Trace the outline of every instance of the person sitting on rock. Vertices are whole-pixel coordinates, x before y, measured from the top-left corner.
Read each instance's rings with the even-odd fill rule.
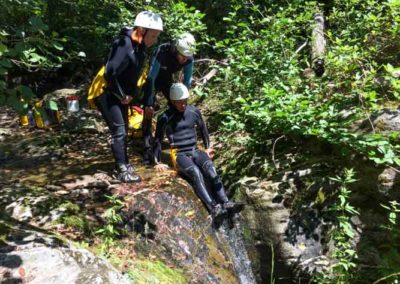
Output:
[[[220,219],[230,213],[239,213],[245,205],[229,201],[220,177],[217,173],[215,168],[211,159],[214,155],[214,149],[210,148],[209,134],[200,112],[196,107],[187,104],[189,92],[186,86],[181,83],[176,83],[171,86],[169,94],[171,104],[169,108],[159,116],[157,123],[156,130],[154,148],[154,153],[155,167],[156,171],[164,171],[168,169],[167,165],[161,162],[161,145],[165,132],[171,147],[171,155],[175,168],[181,176],[190,181],[194,188],[196,193],[206,206],[214,220]],[[200,130],[206,151],[202,151],[197,148],[197,136],[196,127]],[[206,181],[210,182],[212,194],[207,190]]]

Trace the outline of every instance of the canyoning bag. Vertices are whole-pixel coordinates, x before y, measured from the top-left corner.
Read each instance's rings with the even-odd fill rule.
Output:
[[[128,110],[128,127],[129,135],[135,138],[139,138],[143,137],[142,126],[143,119],[144,113],[143,109],[137,106],[130,106]]]
[[[60,113],[58,109],[58,106],[56,102],[52,100],[49,100],[45,101],[41,100],[41,101],[36,102],[32,110],[33,112],[33,116],[35,121],[36,127],[41,128],[45,128],[59,124],[61,119]]]
[[[58,107],[57,103],[52,100],[47,100],[45,101],[41,100],[36,102],[33,107],[29,107],[27,113],[21,116],[20,120],[22,126],[36,127],[39,128],[45,128],[57,125],[60,123],[61,117]]]
[[[106,69],[104,64],[97,73],[88,91],[88,96],[87,98],[89,106],[93,109],[96,108],[94,101],[95,98],[103,94],[104,90],[107,86],[107,83],[105,77],[105,73]]]

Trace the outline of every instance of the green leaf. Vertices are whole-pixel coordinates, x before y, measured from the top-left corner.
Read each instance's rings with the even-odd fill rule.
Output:
[[[11,68],[12,66],[11,62],[8,58],[4,58],[0,60],[0,66],[7,68]]]
[[[17,87],[17,90],[22,96],[25,101],[30,101],[37,96],[35,96],[35,95],[29,87],[22,85],[21,85]]]
[[[7,69],[5,69],[1,67],[0,68],[0,76],[7,74]]]
[[[52,100],[48,100],[50,101],[46,101],[48,102],[46,103],[48,108],[55,111],[58,111],[58,106],[56,102]]]
[[[44,31],[48,30],[48,26],[44,24],[44,23],[41,18],[34,16],[29,19],[29,23],[36,29],[40,30],[44,30]]]
[[[64,48],[63,46],[56,42],[54,42],[53,45],[53,47],[57,49],[58,50],[62,51]]]
[[[2,43],[0,41],[0,55],[1,57],[4,53],[8,51],[8,47]]]
[[[395,157],[393,160],[396,165],[399,166],[400,166],[400,158],[399,157]]]
[[[7,101],[6,103],[15,110],[18,114],[22,114],[26,113],[27,104],[23,102],[18,98],[16,90],[10,90],[8,93]]]

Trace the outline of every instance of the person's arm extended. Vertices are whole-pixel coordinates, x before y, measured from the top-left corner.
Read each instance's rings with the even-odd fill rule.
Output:
[[[128,65],[129,63],[128,48],[131,44],[129,37],[122,37],[114,42],[108,61],[106,65],[106,78],[108,82],[116,86],[117,94],[115,94],[120,100],[124,99],[127,95],[123,91],[117,79],[118,77],[124,70]]]
[[[146,87],[144,91],[144,106],[153,106],[155,101],[155,96],[154,92],[155,86],[154,88],[155,81],[159,73],[160,68],[160,64],[156,57],[155,57],[151,65],[149,74],[147,80]]]
[[[184,70],[183,71],[184,75],[183,84],[189,89],[190,89],[192,81],[192,75],[193,71],[194,61],[193,61],[188,64],[184,66]]]
[[[205,124],[200,111],[196,108],[197,119],[196,123],[200,131],[202,138],[204,146],[207,150],[210,146],[209,133],[207,128]]]

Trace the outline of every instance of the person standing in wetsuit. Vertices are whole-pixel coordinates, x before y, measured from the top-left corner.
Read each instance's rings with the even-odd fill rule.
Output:
[[[157,42],[158,36],[163,29],[163,24],[160,16],[150,11],[143,11],[136,16],[133,29],[123,29],[119,37],[113,42],[106,66],[105,78],[107,82],[107,87],[103,94],[94,99],[95,104],[100,111],[108,126],[111,132],[111,149],[116,163],[117,177],[121,182],[141,182],[140,176],[135,173],[133,167],[129,164],[126,141],[128,122],[128,106],[134,97],[138,92],[138,80],[143,72],[145,72],[145,49],[152,46]]]
[[[144,91],[144,106],[145,112],[143,124],[144,146],[144,151],[143,162],[149,165],[152,161],[152,152],[151,147],[152,133],[151,135],[152,118],[154,114],[154,106],[156,102],[156,93],[160,91],[169,102],[169,91],[173,81],[173,75],[183,69],[183,83],[187,88],[191,87],[193,68],[194,64],[195,40],[192,34],[188,33],[184,33],[176,40],[174,44],[166,43],[159,46],[152,62],[149,74]]]
[[[224,216],[226,212],[237,213],[243,209],[243,204],[231,202],[226,195],[220,176],[218,175],[211,159],[214,154],[214,150],[210,147],[209,134],[200,112],[196,107],[187,104],[187,100],[189,96],[189,92],[186,86],[181,83],[176,83],[171,86],[169,94],[171,104],[168,110],[167,110],[159,116],[157,123],[154,147],[155,170],[160,171],[164,171],[168,169],[168,165],[161,163],[161,145],[164,135],[166,134],[171,147],[171,151],[176,152],[176,168],[179,174],[190,181],[194,187],[196,193],[204,203],[214,219]],[[197,137],[196,126],[200,131],[205,149],[203,152],[197,148]],[[212,193],[211,195],[207,189],[205,180],[210,181]]]

